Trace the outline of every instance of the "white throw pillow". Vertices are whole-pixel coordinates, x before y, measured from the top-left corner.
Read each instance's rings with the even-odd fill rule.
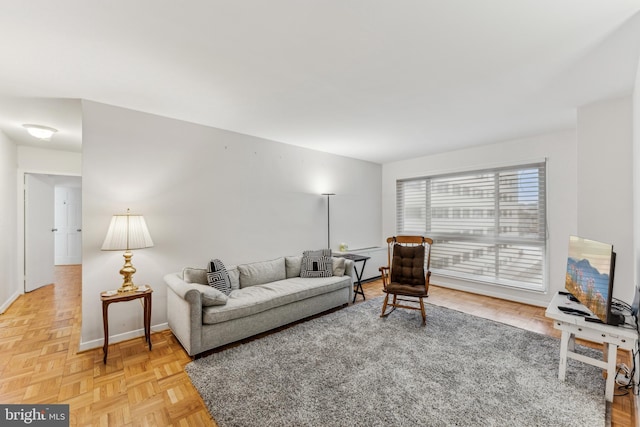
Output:
[[[333,275],[339,277],[340,277],[344,276],[346,267],[346,262],[345,258],[339,257],[334,257],[333,260]]]
[[[301,270],[302,256],[292,256],[290,257],[285,257],[286,271],[286,278],[300,277]]]

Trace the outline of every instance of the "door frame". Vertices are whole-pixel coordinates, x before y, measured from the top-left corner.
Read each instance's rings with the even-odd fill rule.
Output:
[[[25,174],[37,174],[59,176],[75,176],[80,177],[83,175],[76,173],[69,173],[56,171],[33,169],[23,169],[19,168],[17,172],[17,226],[16,230],[17,236],[17,245],[16,252],[17,263],[16,268],[19,287],[19,294],[25,294],[25,251],[26,247],[25,224]]]

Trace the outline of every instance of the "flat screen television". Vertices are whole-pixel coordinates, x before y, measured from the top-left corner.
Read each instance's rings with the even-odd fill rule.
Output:
[[[607,324],[616,325],[624,322],[624,317],[611,309],[615,264],[615,253],[612,245],[575,236],[570,236],[565,286],[566,290],[593,313],[600,321]]]

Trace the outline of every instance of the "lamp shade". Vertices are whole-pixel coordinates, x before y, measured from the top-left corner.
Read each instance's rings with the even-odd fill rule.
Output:
[[[148,248],[154,245],[150,235],[143,216],[139,215],[126,214],[124,215],[114,215],[109,226],[106,237],[102,246],[101,250],[124,250]]]

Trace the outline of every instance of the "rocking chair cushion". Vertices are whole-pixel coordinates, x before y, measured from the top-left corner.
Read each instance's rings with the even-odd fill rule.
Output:
[[[406,296],[423,297],[429,296],[423,281],[422,285],[410,285],[393,282],[387,286],[387,293]]]
[[[393,255],[391,273],[391,280],[392,284],[397,284],[415,286],[421,286],[424,291],[425,285],[425,275],[424,270],[425,250],[425,246],[404,246],[396,243],[393,250]]]

